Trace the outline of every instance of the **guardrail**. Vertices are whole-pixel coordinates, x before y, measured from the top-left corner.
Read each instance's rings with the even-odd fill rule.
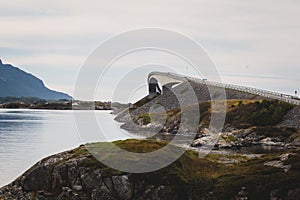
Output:
[[[300,98],[299,100],[294,98],[294,96],[277,92],[270,91],[251,87],[242,86],[233,84],[223,83],[211,81],[206,80],[193,77],[185,76],[177,74],[166,72],[151,72],[148,77],[150,78],[152,76],[158,75],[165,76],[182,81],[187,80],[189,80],[204,84],[211,86],[220,87],[227,89],[238,90],[236,91],[246,92],[251,94],[258,95],[264,97],[281,101],[296,105],[300,105]]]

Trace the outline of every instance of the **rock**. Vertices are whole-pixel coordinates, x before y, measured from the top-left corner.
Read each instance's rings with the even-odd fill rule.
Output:
[[[121,172],[107,167],[100,163],[86,151],[85,147],[82,146],[77,149],[51,156],[42,160],[18,178],[12,183],[0,189],[0,199],[38,199],[77,200],[81,199],[104,200],[116,200],[147,199],[157,200],[206,199],[201,192],[210,193],[208,199],[217,199],[218,193],[211,184],[211,179],[202,183],[202,177],[206,175],[206,169],[210,174],[213,170],[224,169],[226,175],[236,177],[235,173],[230,174],[231,168],[227,168],[226,165],[234,165],[242,160],[238,157],[224,156],[225,159],[219,158],[220,162],[216,161],[199,159],[195,153],[190,152],[184,155],[169,168],[165,168],[160,171],[142,174],[136,174]],[[299,163],[294,164],[294,157],[290,160],[291,155],[299,156],[299,152],[295,151],[292,153],[281,154],[275,161],[273,158],[268,162],[263,161],[264,165],[281,168],[286,172],[290,170],[287,174],[281,172],[282,174],[294,176],[298,172],[294,168]],[[276,171],[275,176],[279,173],[278,170],[273,170],[268,167],[265,167],[259,162],[261,166],[257,167],[256,162],[254,162],[258,171],[252,171],[247,165],[246,169],[251,171],[251,174],[256,173],[260,173],[261,168],[266,177],[273,176],[272,171]],[[240,200],[248,198],[246,188],[244,187],[238,192],[231,193],[232,197]],[[296,186],[288,187],[291,200],[299,194]],[[196,161],[201,167],[206,166],[200,179],[195,175],[199,168],[194,168]],[[200,142],[206,142],[205,144],[215,140],[212,134],[201,138]],[[263,185],[255,188],[270,187],[268,181],[262,181]],[[289,165],[285,165],[286,161],[292,161],[293,168]],[[185,174],[185,170],[190,168],[194,171],[187,171],[191,174]],[[184,181],[180,178],[184,174]],[[285,180],[284,184],[290,183]],[[270,190],[265,194],[269,195]],[[192,166],[188,161],[192,161]],[[136,141],[132,144],[137,145]],[[191,178],[192,182],[187,180]],[[284,195],[287,196],[287,190]],[[278,186],[276,181],[275,187]],[[248,163],[253,164],[253,162]]]
[[[250,134],[251,134],[252,130],[251,128],[249,129],[237,129],[237,130],[235,129],[231,131],[228,132],[230,132],[236,137],[240,138],[244,138]]]
[[[80,177],[82,184],[83,188],[87,190],[91,190],[96,187],[101,187],[103,181],[102,178],[100,169],[98,169],[92,172],[88,172],[80,176],[82,177]]]
[[[268,137],[267,138],[260,140],[260,144],[270,146],[284,146],[284,143],[282,142],[275,142],[276,140],[277,139],[275,139]],[[277,140],[278,141],[278,138]]]
[[[293,108],[285,115],[283,121],[277,126],[282,127],[287,127],[300,129],[300,122],[299,124],[300,118],[300,106],[294,106],[294,108]]]
[[[285,166],[284,161],[289,160],[287,159],[291,156],[289,155],[296,155],[292,153],[286,153],[288,154],[283,154],[279,156],[279,160],[270,161],[265,163],[264,164],[264,165],[280,168],[284,170],[284,172],[288,172],[291,168],[291,165],[286,165]]]
[[[118,199],[113,197],[113,195],[112,197],[110,193],[102,191],[103,190],[98,190],[94,189],[92,192],[91,196],[91,200],[116,200]]]
[[[235,200],[247,200],[248,199],[247,190],[246,192],[246,188],[244,185],[239,193],[238,191],[238,193],[235,197]]]
[[[191,145],[191,147],[198,147],[202,146],[203,140],[202,138],[197,138],[199,139],[194,140]]]
[[[74,185],[72,188],[77,191],[81,191],[82,190],[82,186],[80,185]]]
[[[287,159],[291,156],[289,155],[296,155],[292,153],[286,153],[288,154],[283,154],[279,156],[280,160],[280,161],[284,162],[283,161],[289,160]]]
[[[291,146],[300,147],[300,136],[298,137],[297,137],[292,141],[291,141],[289,145]]]
[[[57,198],[57,200],[67,200],[72,199],[73,195],[73,193],[71,189],[67,187],[63,187],[63,191],[61,193]]]
[[[117,194],[120,199],[128,200],[131,199],[133,193],[133,189],[131,183],[129,181],[128,176],[124,175],[122,176],[114,176],[111,178],[112,182],[112,183],[114,190]]]
[[[300,195],[300,189],[292,189],[294,190],[289,190],[288,192],[287,199],[292,200],[299,199]]]

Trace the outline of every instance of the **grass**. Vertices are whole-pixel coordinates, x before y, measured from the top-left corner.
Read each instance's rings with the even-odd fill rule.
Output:
[[[229,100],[227,100],[227,107],[229,110],[235,107],[236,107],[249,104],[254,103],[258,103],[256,102],[260,103],[264,100],[260,99],[262,100],[255,100],[251,99],[247,100],[231,99]]]
[[[157,186],[164,185],[168,187],[168,194],[174,199],[184,199],[188,194],[196,198],[205,197],[211,190],[218,199],[230,199],[244,186],[246,185],[250,199],[267,199],[272,190],[277,189],[281,195],[287,194],[289,188],[300,187],[300,156],[298,152],[285,163],[293,166],[289,173],[284,173],[282,169],[272,167],[263,165],[264,163],[278,158],[279,154],[272,154],[253,159],[240,155],[229,155],[209,154],[204,158],[200,158],[197,152],[189,150],[184,153],[179,159],[170,165],[157,171],[149,173],[137,174],[133,174],[129,177],[134,184],[145,184],[150,187],[152,185]],[[129,151],[141,153],[152,152],[165,147],[166,143],[152,140],[135,140],[131,139],[124,141],[117,141],[113,143],[122,149]],[[111,169],[98,161],[93,156],[89,156],[80,164],[92,170],[100,167],[104,177],[126,174],[117,170]],[[90,145],[94,147],[101,147],[101,153],[105,154],[109,157],[119,152],[109,153],[111,147],[105,143],[95,143]],[[74,158],[87,153],[83,146],[71,152]],[[228,165],[219,162],[227,159],[233,159],[238,162]]]
[[[238,106],[230,107],[227,112],[226,120],[226,124],[230,124],[238,128],[245,128],[245,125],[248,125],[248,127],[255,126],[272,126],[276,125],[282,121],[287,112],[293,108],[293,105],[275,100],[263,100],[261,101],[250,102],[244,103],[238,103]],[[235,104],[230,103],[233,105]]]
[[[284,116],[293,108],[293,105],[275,100],[255,100],[249,99],[251,100],[226,100],[226,112],[225,127],[234,127],[240,129],[255,128],[256,126],[256,131],[261,132],[266,132],[267,136],[274,132],[274,135],[279,135],[284,134],[285,139],[296,131],[291,129],[286,129],[274,128],[274,126],[278,124],[282,121]],[[206,102],[201,102],[196,105],[191,105],[187,107],[183,108],[177,108],[167,111],[165,126],[169,127],[173,127],[175,121],[180,123],[182,119],[181,118],[182,113],[185,112],[198,115],[196,116],[189,116],[189,120],[185,123],[188,127],[184,128],[192,128],[193,131],[194,127],[195,129],[193,119],[199,118],[198,113],[193,112],[198,105],[200,113],[199,127],[209,127],[211,116],[212,110],[210,101]],[[148,124],[152,122],[151,118],[149,113],[145,113],[139,115],[136,120],[142,119],[143,124]],[[216,115],[217,114],[225,111],[217,104],[214,111]],[[158,115],[161,113],[155,113]]]
[[[139,115],[137,120],[143,119],[142,120],[143,124],[146,125],[152,122],[151,118],[149,113],[146,113]]]

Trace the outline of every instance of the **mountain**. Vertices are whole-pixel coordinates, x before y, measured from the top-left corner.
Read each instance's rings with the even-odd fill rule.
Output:
[[[25,72],[20,69],[9,64],[3,64],[0,59],[0,97],[5,97],[9,96],[14,97],[35,97],[43,99],[51,100],[66,99],[72,99],[72,97],[64,93],[51,90],[44,85],[43,81],[29,73]]]

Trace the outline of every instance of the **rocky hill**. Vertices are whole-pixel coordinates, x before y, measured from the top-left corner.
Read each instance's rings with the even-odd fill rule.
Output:
[[[226,89],[226,116],[224,126],[222,130],[217,130],[218,133],[222,132],[219,142],[215,143],[216,148],[237,148],[255,145],[269,145],[283,147],[300,146],[300,107],[287,103],[269,99],[255,95],[234,90]],[[184,127],[184,132],[187,135],[197,128],[198,133],[192,146],[197,147],[205,145],[206,141],[210,141],[214,134],[208,131],[209,126],[211,119],[211,98],[207,86],[203,84],[194,82],[190,82],[198,99],[198,105],[193,105],[185,102],[190,101],[189,96],[184,96],[180,101],[184,101],[188,106],[187,108],[180,108],[180,103],[173,93],[181,94],[185,87],[184,83],[162,94],[150,99],[146,97],[132,105],[129,109],[125,110],[117,115],[116,120],[124,123],[121,127],[126,130],[140,134],[155,133],[159,136],[167,133],[172,135],[176,135],[183,119],[181,118],[182,110],[193,109],[198,107],[200,111],[200,119],[198,127]],[[163,124],[158,124],[150,118],[152,116],[165,116],[160,111],[151,113],[149,109],[157,104],[161,106],[166,110],[166,122]],[[213,114],[217,116],[218,112]]]
[[[72,97],[64,93],[48,89],[44,84],[42,80],[39,79],[31,74],[25,72],[20,69],[9,64],[3,64],[0,59],[0,97],[35,97],[43,99],[51,100],[66,99],[70,100]]]
[[[139,174],[126,173],[111,169],[98,161],[88,152],[83,145],[76,149],[51,156],[40,161],[11,184],[0,189],[0,199],[53,199],[62,200],[77,199],[108,200],[142,200],[146,199],[153,200],[194,200],[205,199],[209,200],[226,199],[274,199],[295,200],[300,198],[300,152],[296,150],[254,157],[235,154],[210,154],[203,158],[199,158],[198,153],[190,150],[169,166],[154,172]],[[128,140],[114,142],[115,145],[132,152],[150,152],[163,147],[166,143],[149,140]],[[138,158],[132,157],[132,162],[138,162]],[[92,145],[105,146],[105,142]],[[107,153],[102,147],[103,154]]]

